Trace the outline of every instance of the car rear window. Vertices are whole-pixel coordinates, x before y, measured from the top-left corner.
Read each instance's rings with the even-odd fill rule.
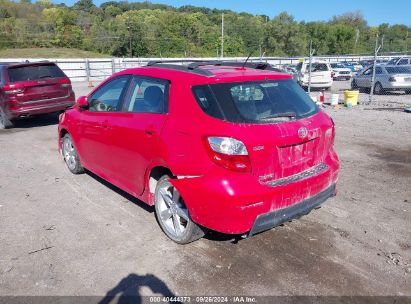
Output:
[[[8,70],[9,78],[10,82],[26,81],[31,80],[36,80],[49,78],[53,78],[66,77],[66,76],[60,68],[54,64],[45,64],[47,65],[41,64],[43,65],[21,66],[13,67],[9,67]]]
[[[193,87],[193,93],[199,105],[204,112],[210,116],[232,122],[243,123],[272,123],[311,116],[319,111],[317,106],[302,88],[293,80],[273,80],[253,82],[233,83],[227,83],[208,85],[204,85]]]
[[[405,67],[386,67],[387,72],[390,74],[411,74],[411,68]]]
[[[312,63],[312,66],[311,71],[313,72],[317,72],[328,71],[329,69],[327,65],[328,64],[318,63]],[[307,66],[308,68],[308,65]]]

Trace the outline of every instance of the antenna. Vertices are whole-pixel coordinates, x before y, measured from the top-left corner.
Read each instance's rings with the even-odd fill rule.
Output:
[[[253,54],[254,50],[252,50],[247,58],[243,64],[242,69],[244,69],[244,68],[252,54]]]

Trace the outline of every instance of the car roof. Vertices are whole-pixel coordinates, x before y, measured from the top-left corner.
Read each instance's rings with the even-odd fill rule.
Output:
[[[266,63],[249,63],[242,67],[243,63],[223,62],[204,62],[200,64],[185,65],[181,65],[162,63],[151,63],[147,66],[125,70],[114,75],[132,74],[166,79],[172,81],[178,79],[184,79],[185,82],[198,83],[238,82],[242,81],[246,81],[270,79],[291,79],[290,75],[277,69]]]
[[[30,62],[26,61],[24,62],[0,62],[0,66],[15,67],[33,66],[46,65],[55,64],[55,63],[48,61],[44,61]]]

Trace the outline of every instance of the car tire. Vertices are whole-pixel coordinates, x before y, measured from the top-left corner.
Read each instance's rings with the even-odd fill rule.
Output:
[[[13,125],[12,121],[10,121],[6,115],[4,110],[0,107],[0,129],[4,129],[12,127]]]
[[[351,89],[354,90],[358,89],[358,86],[355,79],[353,79],[351,83]]]
[[[375,83],[374,88],[374,94],[379,95],[383,94],[384,92],[384,90],[380,82],[376,82],[378,83]]]
[[[189,212],[181,196],[175,187],[169,182],[170,178],[168,175],[164,175],[158,180],[155,191],[155,210],[156,218],[162,230],[170,239],[179,244],[188,244],[203,237],[205,233],[202,227],[193,222],[189,214]]]
[[[63,136],[62,141],[62,153],[67,166],[70,172],[74,174],[79,174],[84,173],[84,169],[81,164],[79,156],[75,147],[72,139],[70,135],[68,133]]]

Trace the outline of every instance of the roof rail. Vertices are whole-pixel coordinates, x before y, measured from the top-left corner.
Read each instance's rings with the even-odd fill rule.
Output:
[[[199,67],[208,65],[225,66],[241,67],[245,67],[253,69],[266,70],[270,70],[278,72],[283,72],[279,69],[275,68],[268,63],[266,62],[247,62],[229,61],[225,61],[221,60],[219,61],[210,61],[196,62],[188,65],[189,69],[195,69]]]
[[[203,69],[191,69],[186,65],[182,65],[174,64],[152,62],[146,66],[149,67],[156,67],[181,71],[196,74],[206,76],[213,76],[215,75],[211,72],[207,70]]]
[[[175,63],[180,63],[197,62],[204,62],[204,60],[200,60],[178,59],[171,59],[167,60],[153,60],[148,62],[147,65],[148,66],[150,66],[158,64]]]
[[[205,69],[200,69],[201,66],[224,66],[241,67],[245,67],[253,69],[264,70],[269,70],[279,72],[283,72],[282,70],[275,68],[266,62],[240,62],[232,61],[216,60],[212,61],[194,60],[165,60],[163,61],[152,61],[148,62],[147,67],[158,67],[171,69],[188,72],[201,75],[207,76],[211,76],[215,75],[209,70]],[[191,62],[187,65],[177,64],[175,63],[183,63],[185,62]]]

